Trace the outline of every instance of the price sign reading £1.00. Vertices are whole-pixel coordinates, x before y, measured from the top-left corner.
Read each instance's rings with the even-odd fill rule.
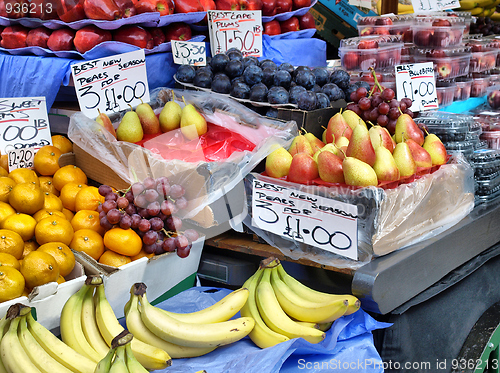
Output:
[[[81,111],[90,118],[96,118],[100,112],[108,114],[128,109],[129,105],[135,106],[143,102],[149,102],[149,90],[146,72],[145,51],[141,49],[136,51],[79,63],[71,65],[73,79]]]
[[[194,66],[206,66],[206,51],[205,42],[191,42],[175,40],[171,40],[172,51],[174,63],[182,65],[183,64]]]
[[[209,10],[207,12],[211,50],[212,56],[225,52],[231,48],[235,48],[241,51],[244,56],[251,56],[258,57],[262,56],[262,36],[263,30],[261,16],[261,11],[227,11],[219,10],[213,11]]]
[[[396,88],[397,100],[401,100],[403,98],[410,98],[412,101],[411,110],[415,112],[417,111],[434,110],[438,108],[438,101],[436,89],[436,81],[434,71],[433,62],[428,62],[424,63],[400,65],[395,66],[396,78]]]
[[[300,242],[356,260],[358,259],[357,250],[357,206],[314,195],[272,183],[254,179],[253,183],[252,204],[252,225],[264,230],[284,237],[288,239]]]

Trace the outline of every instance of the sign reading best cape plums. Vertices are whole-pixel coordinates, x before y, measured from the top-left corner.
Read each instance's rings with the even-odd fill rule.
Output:
[[[253,183],[252,206],[252,225],[261,229],[284,237],[288,239],[296,241],[356,260],[358,259],[357,248],[357,206],[300,191],[280,185],[254,179]]]
[[[100,112],[108,114],[125,110],[144,102],[149,102],[150,98],[146,70],[146,64],[144,50],[140,50],[79,63],[71,65],[72,75],[81,111],[90,118],[96,118]]]

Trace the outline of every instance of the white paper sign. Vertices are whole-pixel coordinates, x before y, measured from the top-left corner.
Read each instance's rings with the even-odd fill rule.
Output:
[[[206,49],[205,42],[195,42],[172,40],[171,43],[174,63],[182,65],[182,64],[194,66],[206,66]]]
[[[142,102],[150,102],[149,91],[146,69],[144,49],[136,51],[79,63],[71,65],[73,79],[81,111],[90,118],[96,118],[100,112],[109,114],[129,109],[129,105],[136,106]]]
[[[306,193],[272,183],[265,182],[254,179],[252,199],[252,224],[261,229],[284,237],[291,240],[297,241],[356,260],[358,259],[357,250],[357,206],[348,204],[323,197]]]
[[[210,10],[207,12],[209,32],[211,51],[213,56],[225,52],[231,48],[235,48],[241,51],[244,56],[251,56],[258,57],[262,56],[262,35],[263,31],[262,22],[261,11],[228,11],[218,10],[214,11]]]
[[[0,149],[3,154],[7,154],[11,150],[32,147],[38,149],[46,145],[52,145],[51,134],[48,117],[45,97],[21,97],[19,98],[0,98]]]
[[[427,62],[425,63],[418,63],[414,64],[398,65],[395,67],[396,75],[396,88],[397,100],[400,100],[406,97],[412,100],[411,110],[415,112],[417,111],[434,110],[438,108],[438,101],[436,89],[436,82],[434,72],[433,62]]]
[[[459,0],[412,0],[412,5],[415,13],[424,13],[434,11],[441,11],[459,8],[460,6]]]
[[[38,149],[32,148],[24,148],[22,149],[17,149],[8,152],[8,162],[9,172],[15,169],[20,168],[34,168],[33,159]]]

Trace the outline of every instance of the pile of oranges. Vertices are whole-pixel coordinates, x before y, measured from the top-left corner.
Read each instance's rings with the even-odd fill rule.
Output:
[[[104,231],[100,224],[97,207],[104,202],[104,197],[99,194],[97,187],[88,185],[88,178],[81,169],[72,165],[59,167],[59,156],[72,151],[72,144],[65,136],[52,136],[53,145],[41,147],[33,159],[34,170],[21,168],[8,172],[7,155],[1,155],[0,162],[0,302],[12,299],[29,294],[34,287],[50,282],[62,283],[75,267],[75,257],[71,249],[84,252],[101,263],[113,266],[120,266],[142,256],[132,257],[107,249],[104,244]],[[112,240],[111,247],[121,239],[119,234]],[[133,247],[134,253],[139,250]]]

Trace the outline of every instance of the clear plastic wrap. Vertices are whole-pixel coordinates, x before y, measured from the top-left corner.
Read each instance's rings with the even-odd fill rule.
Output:
[[[96,122],[81,113],[76,113],[71,117],[68,132],[68,136],[76,145],[95,159],[95,164],[89,165],[88,168],[99,167],[99,161],[109,168],[122,183],[127,185],[150,176],[154,178],[166,176],[173,182],[184,186],[189,205],[182,219],[193,218],[198,214],[203,215],[203,209],[223,197],[235,186],[260,162],[278,146],[288,146],[297,132],[297,126],[294,121],[282,122],[265,118],[231,99],[216,94],[196,91],[173,90],[160,88],[151,92],[151,104],[157,115],[167,101],[171,100],[173,91],[177,102],[183,107],[182,96],[187,103],[193,104],[208,122],[226,129],[244,137],[255,144],[253,151],[237,149],[224,160],[214,162],[201,161],[193,162],[177,159],[166,160],[152,151],[136,144],[117,140]],[[109,116],[116,128],[124,112]],[[225,200],[229,210],[232,203],[241,205],[241,199],[237,201]],[[179,130],[170,131],[174,137],[174,132],[182,133]]]
[[[343,268],[356,269],[371,261],[373,257],[382,256],[412,244],[417,243],[434,236],[456,224],[471,212],[474,206],[474,187],[473,168],[461,157],[451,158],[449,163],[440,167],[437,171],[423,176],[410,183],[401,185],[396,188],[384,190],[377,187],[370,187],[355,189],[311,186],[279,181],[280,185],[284,182],[286,187],[352,204],[358,206],[358,261],[354,260],[264,231],[251,225],[252,216],[251,205],[253,178],[272,183],[277,183],[275,179],[251,172],[245,179],[249,213],[243,222],[246,226],[269,244],[277,248],[285,255],[293,259],[305,258],[320,264]]]

